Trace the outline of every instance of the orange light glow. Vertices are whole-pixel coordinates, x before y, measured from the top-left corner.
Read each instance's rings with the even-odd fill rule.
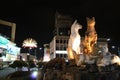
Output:
[[[68,56],[69,59],[74,59],[73,51],[72,48],[67,48]]]
[[[83,52],[86,54],[91,54],[93,50],[94,44],[96,43],[97,39],[97,34],[94,27],[95,25],[95,18],[94,17],[91,19],[87,18],[87,30],[85,34],[85,38],[83,42],[83,46],[84,46]]]

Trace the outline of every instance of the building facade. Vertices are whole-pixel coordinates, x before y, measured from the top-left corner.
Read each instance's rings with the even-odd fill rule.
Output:
[[[50,59],[53,59],[59,57],[59,58],[62,57],[66,59],[67,59],[67,53],[66,48],[67,50],[69,36],[54,36],[53,40],[50,42]]]
[[[48,44],[44,44],[44,53],[43,62],[48,62],[50,59],[50,45]]]
[[[17,55],[17,60],[29,61],[30,60],[35,61],[36,59],[36,57],[32,55],[31,55],[28,53],[21,53]]]
[[[20,50],[21,48],[16,46],[15,39],[16,25],[16,23],[11,22],[3,20],[0,19],[0,58],[4,61],[12,61],[18,58],[17,57],[17,56],[20,52]]]
[[[73,22],[73,18],[67,15],[63,15],[57,12],[55,14],[55,27],[53,33],[55,37],[55,35],[60,36],[69,36],[70,34],[70,29]]]
[[[65,60],[69,60],[68,59],[67,53],[68,55],[67,50],[68,44],[69,36],[54,36],[53,40],[50,42],[50,59],[53,59],[58,57],[61,58],[65,58]],[[97,47],[99,47],[99,48],[103,46],[106,47],[108,47],[108,43],[107,38],[98,38],[97,43]],[[84,39],[84,38],[83,36],[81,39],[81,43]]]
[[[58,57],[60,58],[61,57],[66,59],[64,60],[68,60],[68,54],[67,56],[68,52],[67,54],[68,41],[70,36],[70,32],[71,26],[73,22],[73,19],[69,16],[62,15],[58,13],[56,13],[55,16],[55,28],[53,32],[54,34],[54,36],[52,40],[49,45],[50,53],[49,57],[50,55],[50,60]],[[104,46],[108,47],[108,43],[107,38],[98,38],[97,42],[97,46],[100,47]],[[81,41],[85,40],[84,39],[84,37],[81,37]]]
[[[0,35],[0,58],[2,58],[4,62],[5,61],[12,61],[17,59],[17,55],[20,54],[20,49],[22,48],[15,46],[17,45],[13,42],[12,42],[6,38]]]

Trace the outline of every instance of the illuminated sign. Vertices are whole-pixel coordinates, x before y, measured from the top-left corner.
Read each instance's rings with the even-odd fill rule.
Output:
[[[15,55],[19,54],[20,50],[21,49],[15,46],[9,45],[7,45],[7,53],[9,53]]]
[[[4,44],[4,45],[9,43],[9,40],[1,36],[0,37],[0,45],[3,44]]]
[[[0,48],[2,48],[6,49],[6,53],[16,55],[20,53],[20,48],[16,46],[16,44],[8,40],[7,38],[0,36]]]

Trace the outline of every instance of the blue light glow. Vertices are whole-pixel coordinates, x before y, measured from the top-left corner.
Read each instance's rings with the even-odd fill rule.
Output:
[[[31,75],[32,78],[36,78],[38,74],[38,71],[33,71]]]
[[[4,37],[0,36],[0,44],[4,44],[4,45],[9,43],[9,40]]]

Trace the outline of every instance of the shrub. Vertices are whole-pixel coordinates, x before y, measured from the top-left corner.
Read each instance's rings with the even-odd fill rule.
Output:
[[[34,61],[30,60],[31,61],[28,61],[29,68],[37,67],[36,66],[36,65]]]
[[[10,65],[9,66],[13,68],[19,67],[17,68],[27,67],[28,65],[25,61],[19,60],[21,61],[16,60]]]

